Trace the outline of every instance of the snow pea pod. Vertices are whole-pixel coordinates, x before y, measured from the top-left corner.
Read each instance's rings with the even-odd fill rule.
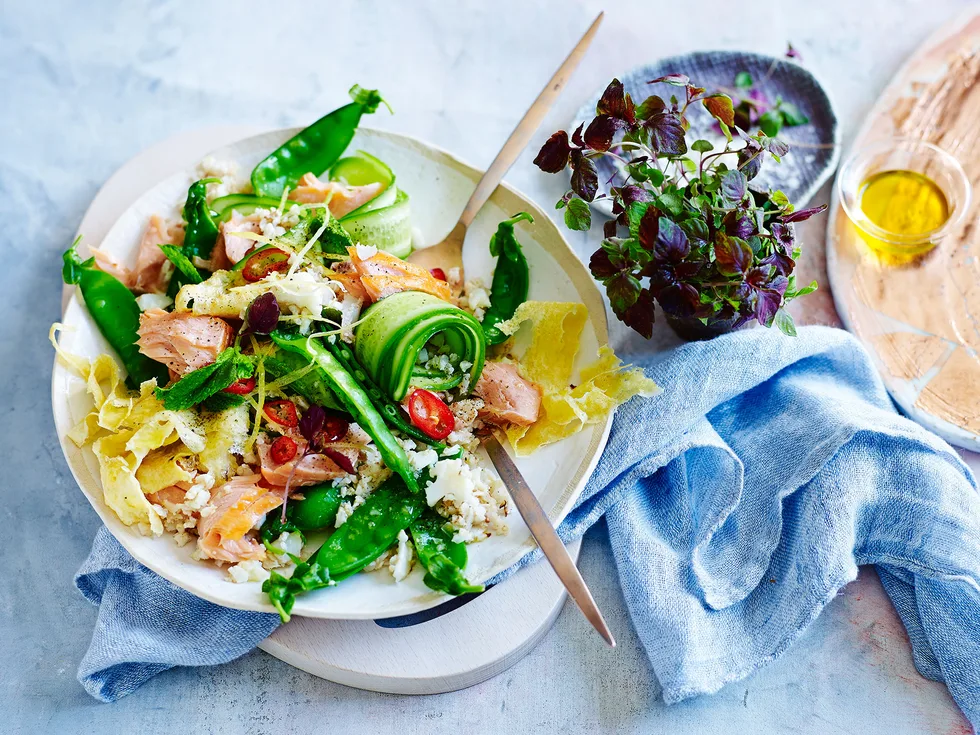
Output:
[[[189,188],[185,204],[182,212],[185,223],[185,235],[182,251],[191,262],[196,257],[206,260],[210,258],[219,233],[218,225],[214,222],[207,200],[207,185],[213,183],[219,183],[221,179],[213,178],[207,178],[194,182]]]
[[[323,378],[327,386],[343,405],[345,410],[352,415],[359,426],[371,436],[386,466],[399,475],[413,492],[418,492],[419,486],[405,450],[388,429],[383,418],[375,408],[368,394],[339,360],[318,340],[300,335],[277,331],[269,335],[273,342],[281,348],[307,356],[317,364],[316,373]]]
[[[340,491],[329,482],[304,488],[300,491],[303,499],[291,499],[286,512],[286,518],[284,522],[280,513],[269,513],[261,528],[260,537],[265,544],[272,544],[285,532],[289,533],[320,530],[333,526],[341,503]]]
[[[454,542],[451,533],[445,529],[446,520],[430,509],[426,510],[409,528],[418,559],[426,571],[423,582],[431,589],[453,595],[482,592],[485,586],[470,583],[463,574],[467,561],[467,553],[465,544]]]
[[[529,266],[520,244],[515,237],[514,228],[519,221],[533,222],[532,216],[524,211],[500,223],[496,232],[492,237],[489,244],[491,255],[498,257],[491,285],[490,307],[486,311],[482,322],[487,343],[492,345],[504,342],[509,336],[498,329],[497,325],[512,318],[517,308],[527,299],[529,287]]]
[[[359,571],[379,556],[397,540],[399,532],[409,527],[421,514],[426,506],[424,496],[410,490],[398,475],[393,475],[373,492],[328,539],[311,558],[297,566],[292,576],[288,578],[274,572],[262,587],[284,622],[288,622],[297,595],[310,591],[327,587]]]
[[[355,84],[349,91],[352,102],[329,113],[301,131],[257,164],[250,177],[255,192],[258,196],[279,198],[287,187],[293,188],[305,173],[310,172],[318,176],[323,173],[338,160],[351,141],[363,114],[374,113],[383,100],[377,90],[366,90]]]
[[[83,262],[76,251],[80,236],[63,255],[63,278],[66,284],[78,285],[85,305],[103,336],[118,355],[127,373],[126,381],[130,388],[136,389],[147,380],[156,378],[159,386],[166,383],[168,374],[165,366],[148,358],[140,352],[137,345],[140,309],[133,294],[123,283],[113,276],[98,269],[93,257]]]

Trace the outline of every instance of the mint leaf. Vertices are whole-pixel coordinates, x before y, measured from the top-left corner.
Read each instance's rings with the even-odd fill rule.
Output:
[[[198,270],[183,252],[181,247],[168,244],[158,245],[167,258],[185,278],[187,282],[197,284],[202,282],[203,278]]]
[[[579,198],[573,198],[568,203],[564,215],[565,224],[569,229],[583,231],[588,230],[591,226],[591,212],[590,208],[586,202]]]
[[[244,396],[231,393],[219,392],[206,399],[202,404],[205,409],[216,413],[224,410],[242,405],[246,400]]]
[[[215,362],[186,374],[176,382],[165,388],[156,388],[156,397],[163,402],[165,408],[169,410],[184,410],[201,403],[238,380],[251,377],[254,371],[251,359],[243,354],[236,348],[229,348],[220,353]]]

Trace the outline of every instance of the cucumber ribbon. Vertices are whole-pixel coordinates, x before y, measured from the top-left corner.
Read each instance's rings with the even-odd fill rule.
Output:
[[[460,384],[464,371],[459,370],[459,363],[468,362],[469,387],[473,386],[481,375],[485,361],[486,341],[481,323],[463,310],[429,294],[407,290],[384,298],[367,309],[355,331],[355,352],[359,362],[374,381],[395,401],[401,402],[413,386],[433,390],[445,390]],[[424,369],[418,362],[419,354],[434,337],[442,337],[444,354],[456,355],[453,374]]]

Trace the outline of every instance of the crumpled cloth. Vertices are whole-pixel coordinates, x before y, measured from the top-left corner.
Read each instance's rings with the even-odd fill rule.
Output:
[[[628,356],[665,389],[653,399],[633,399],[618,410],[606,450],[579,502],[559,531],[569,541],[604,516],[629,611],[668,703],[711,692],[744,677],[784,652],[863,564],[874,564],[907,629],[919,672],[944,683],[975,728],[980,722],[980,496],[972,473],[946,442],[896,413],[869,356],[854,338],[840,330],[809,326],[794,339],[772,330],[752,329],[654,354]],[[275,628],[274,616],[221,609],[181,591],[135,563],[103,529],[76,582],[86,595],[102,606],[93,642],[78,675],[91,694],[107,701],[124,695],[168,666],[217,664],[247,652]],[[498,578],[537,558],[537,551]]]

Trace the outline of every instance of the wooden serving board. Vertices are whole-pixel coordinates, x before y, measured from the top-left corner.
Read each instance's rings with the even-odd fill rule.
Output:
[[[886,265],[866,249],[835,195],[831,207],[827,246],[828,271],[838,312],[846,326],[863,342],[875,358],[889,392],[906,414],[957,446],[980,451],[980,232],[976,226],[980,210],[980,55],[980,9],[975,8],[938,31],[913,55],[882,94],[853,143],[853,152],[881,138],[904,137],[932,142],[957,158],[969,177],[975,194],[963,225],[930,254],[916,262],[902,266]]]

